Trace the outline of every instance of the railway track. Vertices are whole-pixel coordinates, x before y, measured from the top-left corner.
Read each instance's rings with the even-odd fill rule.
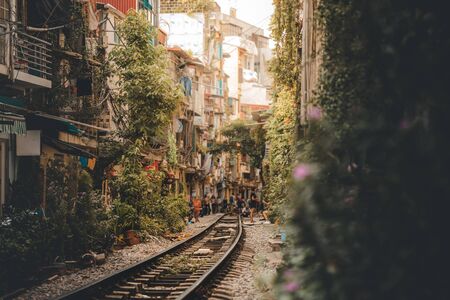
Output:
[[[187,240],[179,243],[168,249],[146,260],[75,291],[57,298],[70,300],[75,299],[118,299],[123,300],[146,299],[199,299],[204,297],[208,285],[222,272],[224,266],[239,249],[240,242],[243,236],[243,231],[240,218],[236,215],[225,215],[201,232]]]

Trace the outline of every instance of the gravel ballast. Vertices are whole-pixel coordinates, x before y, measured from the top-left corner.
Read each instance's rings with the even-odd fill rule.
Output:
[[[239,279],[233,284],[233,294],[235,299],[244,300],[269,300],[276,299],[272,292],[273,283],[276,275],[277,268],[282,262],[282,253],[278,251],[273,252],[271,247],[268,241],[274,238],[278,231],[277,226],[270,224],[262,224],[263,222],[256,221],[254,225],[244,225],[245,233],[245,242],[244,246],[251,249],[255,252],[251,267],[242,272]],[[247,224],[248,220],[245,220],[244,224]]]
[[[155,254],[165,249],[178,242],[159,237],[152,237],[150,242],[140,244],[115,251],[108,256],[106,261],[103,265],[77,270],[73,272],[56,278],[29,289],[15,298],[19,300],[32,300],[51,299],[74,290],[91,283],[136,263],[142,261]],[[222,215],[219,214],[206,216],[201,218],[199,223],[191,224],[187,226],[183,232],[179,234],[180,240],[185,239],[202,230]]]

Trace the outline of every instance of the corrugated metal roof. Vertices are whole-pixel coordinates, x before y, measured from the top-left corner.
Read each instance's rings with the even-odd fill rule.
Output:
[[[98,0],[97,3],[100,3],[109,4],[113,6],[117,9],[126,14],[130,9],[137,9],[137,0]]]

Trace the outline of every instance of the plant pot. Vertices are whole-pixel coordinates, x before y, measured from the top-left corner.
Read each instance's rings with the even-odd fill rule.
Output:
[[[137,234],[134,230],[129,230],[125,232],[125,238],[127,242],[128,245],[132,246],[140,243],[140,240]]]

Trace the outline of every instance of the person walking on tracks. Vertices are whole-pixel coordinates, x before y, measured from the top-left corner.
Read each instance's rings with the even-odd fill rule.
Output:
[[[194,195],[193,205],[194,211],[194,216],[195,222],[199,222],[199,216],[202,209],[202,203],[200,199]]]
[[[206,194],[205,197],[206,213],[207,214],[209,215],[212,214],[212,210],[211,197],[209,194]]]
[[[242,198],[241,195],[238,195],[237,198],[237,206],[239,214],[242,214],[242,210],[243,210],[245,206],[245,202]]]
[[[215,195],[212,195],[211,199],[212,213],[215,214],[218,212],[217,209],[217,201]]]
[[[229,199],[229,212],[233,212],[235,207],[235,199],[234,194],[231,194],[231,195]]]
[[[250,223],[254,223],[254,217],[259,204],[255,194],[252,194],[251,197],[249,205],[250,209]]]
[[[228,209],[228,201],[226,197],[224,199],[223,197],[222,206],[222,211],[223,213],[227,213]]]

